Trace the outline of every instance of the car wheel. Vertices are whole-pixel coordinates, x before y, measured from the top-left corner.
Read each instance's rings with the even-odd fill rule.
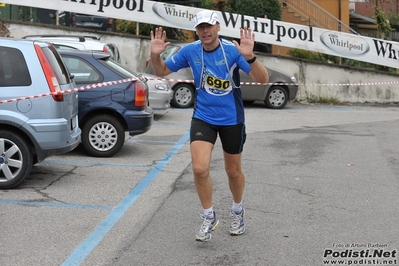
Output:
[[[174,107],[181,108],[187,108],[192,106],[194,102],[194,98],[195,88],[190,84],[184,83],[176,85],[173,89],[174,93],[173,92],[173,97],[171,101],[171,105]]]
[[[109,115],[100,115],[90,118],[82,127],[82,144],[87,153],[95,157],[110,157],[114,155],[119,152],[123,145],[125,141],[125,134],[123,126],[119,120]]]
[[[0,189],[9,189],[15,187],[21,183],[30,173],[33,165],[33,154],[32,154],[28,143],[19,135],[8,131],[0,130]]]
[[[288,96],[287,92],[285,88],[281,86],[272,86],[267,93],[265,101],[265,103],[268,108],[275,109],[280,109],[284,108],[288,101]]]

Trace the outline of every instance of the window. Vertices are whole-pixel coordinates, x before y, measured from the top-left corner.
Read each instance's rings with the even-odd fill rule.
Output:
[[[0,47],[0,87],[25,86],[30,86],[32,82],[28,68],[25,60],[23,55],[20,50],[14,48],[4,47]]]
[[[98,83],[102,81],[102,77],[92,65],[85,61],[79,58],[73,57],[64,56],[63,59],[68,68],[72,75],[74,75],[74,79],[76,84],[89,84]]]
[[[176,45],[168,45],[165,51],[161,54],[161,58],[164,60],[166,60],[170,58],[172,56],[179,50],[181,49],[181,47]]]

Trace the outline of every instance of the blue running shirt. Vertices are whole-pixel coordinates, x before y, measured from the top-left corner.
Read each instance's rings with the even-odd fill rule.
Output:
[[[193,75],[196,88],[196,96],[193,117],[201,120],[212,125],[227,126],[239,124],[245,122],[244,109],[240,85],[239,68],[248,74],[251,68],[244,58],[238,51],[233,43],[227,40],[220,39],[220,44],[214,51],[205,51],[202,47],[202,42],[199,40],[182,47],[178,52],[166,61],[166,65],[171,71],[176,72],[180,69],[190,67]],[[227,66],[225,60],[225,55],[227,60]]]

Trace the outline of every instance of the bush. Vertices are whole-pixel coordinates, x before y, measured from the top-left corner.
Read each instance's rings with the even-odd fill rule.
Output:
[[[347,58],[341,58],[336,56],[318,53],[300,49],[291,49],[288,53],[291,57],[311,60],[331,63],[335,64],[339,64],[343,66],[355,67],[362,68],[372,69],[391,73],[395,73],[398,71],[394,68],[391,68],[386,66],[378,65],[366,62],[360,61],[355,60]]]

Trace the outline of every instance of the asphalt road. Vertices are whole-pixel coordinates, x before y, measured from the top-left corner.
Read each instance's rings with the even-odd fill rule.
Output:
[[[178,265],[248,265],[293,266],[332,265],[334,260],[343,265],[397,265],[399,206],[399,105],[379,106],[338,106],[289,103],[284,110],[269,110],[259,104],[246,107],[247,127],[248,136],[243,155],[243,166],[247,181],[245,199],[247,232],[242,236],[232,237],[228,233],[231,198],[224,169],[221,145],[217,142],[212,158],[211,173],[214,183],[214,207],[221,220],[221,226],[213,234],[210,243],[195,242],[195,234],[201,222],[199,215],[202,211],[193,183],[188,138],[188,131],[192,109],[170,109],[167,113],[157,115],[150,131],[138,137],[127,137],[125,145],[121,152],[112,158],[91,158],[79,149],[65,155],[52,157],[34,167],[31,176],[17,189],[0,191],[0,265]]]

